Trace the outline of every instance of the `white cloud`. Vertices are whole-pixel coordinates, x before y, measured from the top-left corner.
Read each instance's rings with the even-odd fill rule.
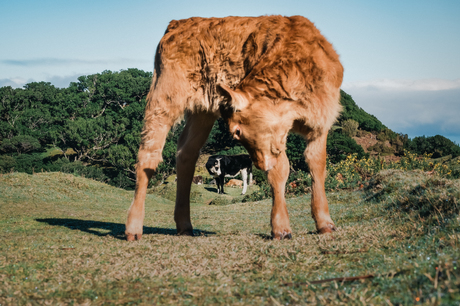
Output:
[[[460,79],[453,80],[437,79],[409,80],[382,79],[378,80],[359,82],[352,82],[346,83],[342,86],[345,90],[360,89],[374,90],[395,91],[431,91],[448,90],[453,89],[460,88]]]
[[[126,65],[143,64],[148,62],[144,60],[134,59],[121,58],[117,59],[89,60],[85,60],[72,58],[36,58],[32,59],[17,60],[13,59],[1,60],[0,63],[10,66],[23,66],[27,67],[42,66],[47,66],[45,67],[54,66],[85,65]]]
[[[77,82],[79,77],[88,74],[83,74],[79,73],[77,74],[70,75],[64,76],[50,76],[46,78],[46,82],[50,82],[52,84],[57,87],[63,88],[67,88],[70,84],[72,82]]]
[[[32,80],[28,80],[21,78],[17,77],[15,78],[10,78],[0,79],[0,87],[9,86],[10,86],[14,88],[18,88],[23,87],[26,83],[34,81]]]
[[[394,131],[407,134],[411,137],[426,135],[427,136],[442,135],[456,140],[460,139],[460,79],[454,80],[430,79],[432,80],[418,80],[414,81],[388,80],[344,84],[343,89],[352,96],[356,103],[367,112],[373,114],[384,124]]]
[[[74,74],[76,75],[62,76],[51,76],[47,77],[43,80],[39,81],[49,82],[53,85],[57,87],[65,88],[69,86],[70,82],[78,82],[77,78],[83,74]],[[0,79],[0,87],[9,86],[13,88],[22,88],[25,84],[33,82],[38,82],[33,79],[26,79],[17,77],[15,78],[10,78]]]

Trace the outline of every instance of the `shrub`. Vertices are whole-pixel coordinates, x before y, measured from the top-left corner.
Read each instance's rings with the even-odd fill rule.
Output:
[[[34,172],[44,171],[48,171],[46,163],[41,153],[33,153],[29,154],[12,155],[15,161],[15,165],[14,170],[18,172],[24,172],[30,174]]]
[[[308,165],[305,161],[304,152],[307,145],[305,139],[301,136],[296,134],[290,133],[287,139],[286,149],[286,153],[291,165],[291,168],[295,171],[309,171]]]
[[[243,204],[245,202],[260,201],[271,197],[271,188],[268,183],[264,183],[259,185],[258,184],[259,190],[256,191],[250,194],[246,194],[243,198],[242,200]]]
[[[260,189],[250,194],[247,194],[243,197],[242,202],[260,201],[261,200],[266,199],[271,197],[271,188],[268,183],[265,172],[260,170],[253,167],[253,178]]]
[[[292,172],[289,177],[288,180],[286,188],[286,195],[289,196],[298,196],[312,192],[311,191],[312,180],[309,173],[302,171],[295,171],[297,172]]]
[[[387,135],[385,133],[381,132],[382,133],[377,134],[376,138],[378,138],[376,139],[383,142],[387,140],[388,140]]]
[[[460,170],[456,168],[460,163],[460,159],[456,160],[455,165],[447,165],[440,162],[434,162],[429,154],[419,157],[415,154],[405,151],[399,162],[386,162],[382,159],[378,158],[365,158],[359,159],[357,154],[348,155],[345,159],[333,164],[329,158],[327,162],[327,175],[325,183],[326,189],[332,190],[336,189],[361,188],[376,174],[382,170],[393,169],[406,171],[411,170],[431,171],[442,177],[450,179],[455,179],[460,177]],[[291,175],[288,181],[287,192],[296,195],[304,193],[311,184],[311,178],[309,174],[299,171]],[[296,186],[289,186],[293,181]],[[296,191],[295,189],[301,187]]]
[[[352,137],[356,136],[358,130],[359,124],[358,122],[352,119],[349,119],[342,122],[342,133],[350,137]]]
[[[384,143],[377,143],[373,146],[371,146],[367,149],[370,151],[374,151],[381,154],[385,155],[386,154],[392,154],[396,151],[395,150],[393,147],[389,146]]]
[[[404,148],[412,152],[420,154],[433,154],[434,159],[435,158],[450,155],[454,157],[460,156],[460,147],[456,144],[447,138],[440,135],[435,136],[431,137],[420,136],[408,141],[404,144]]]
[[[41,148],[40,142],[35,138],[31,136],[25,135],[19,135],[13,137],[10,139],[4,139],[0,147],[3,151],[8,152],[15,152],[18,154],[24,153],[37,150]]]
[[[0,173],[6,173],[10,171],[14,168],[16,164],[16,160],[13,157],[5,155],[0,155]]]
[[[354,154],[356,153],[359,159],[363,158],[367,158],[370,154],[365,153],[362,147],[356,143],[356,141],[352,138],[336,131],[329,133],[327,141],[327,153],[329,158],[332,163],[336,163],[346,159],[347,155]]]
[[[247,154],[249,154],[243,146],[236,146],[229,149],[220,151],[216,154],[229,155]]]
[[[360,137],[364,137],[368,135],[369,133],[370,135],[370,133],[363,130],[358,130],[357,132],[357,136]]]
[[[59,171],[72,174],[76,176],[79,176],[95,180],[101,182],[109,182],[109,177],[105,174],[103,169],[99,167],[95,166],[89,166],[80,161],[70,162],[65,158],[62,158],[53,163],[52,167],[57,169],[55,168],[59,167]],[[49,170],[51,167],[48,167]]]

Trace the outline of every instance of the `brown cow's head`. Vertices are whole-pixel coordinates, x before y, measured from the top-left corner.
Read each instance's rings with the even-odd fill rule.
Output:
[[[232,90],[224,85],[220,85],[222,94],[226,97],[227,103],[221,109],[221,114],[228,122],[230,131],[234,138],[240,141],[248,151],[256,167],[267,172],[276,165],[278,156],[284,152],[286,148],[286,142],[288,133],[292,126],[296,112],[292,108],[292,103],[275,103],[267,98],[253,99],[247,94],[238,90]]]

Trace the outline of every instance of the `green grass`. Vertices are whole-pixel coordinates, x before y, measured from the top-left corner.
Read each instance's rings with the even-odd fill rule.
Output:
[[[242,188],[236,187],[228,187],[224,186],[224,190],[225,194],[217,195],[217,185],[207,185],[209,184],[198,185],[192,184],[190,201],[191,200],[192,204],[219,205],[226,205],[241,202],[245,195],[241,196]],[[177,185],[174,181],[170,181],[160,186],[154,187],[147,192],[150,194],[154,194],[171,201],[175,201],[176,195],[176,189]],[[246,194],[247,196],[259,190],[259,186],[254,185],[248,187]]]
[[[358,191],[341,191],[328,193],[331,214],[339,229],[331,235],[316,235],[313,221],[310,216],[310,195],[287,199],[293,233],[293,240],[275,241],[269,239],[271,199],[258,202],[238,203],[240,189],[226,188],[228,199],[216,205],[207,205],[209,200],[219,199],[210,186],[193,186],[192,216],[196,237],[176,237],[173,219],[173,186],[158,188],[147,195],[143,240],[131,244],[123,240],[124,224],[133,193],[91,180],[62,173],[40,173],[32,175],[14,173],[0,176],[0,305],[32,304],[103,304],[246,305],[250,304],[263,305],[397,305],[458,305],[460,301],[460,217],[459,213],[460,181],[441,179],[416,171],[386,170],[376,175],[365,189]],[[352,281],[327,281],[319,284],[314,281],[366,275],[374,277]]]

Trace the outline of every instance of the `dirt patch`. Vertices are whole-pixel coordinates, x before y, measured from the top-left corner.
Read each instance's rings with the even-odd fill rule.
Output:
[[[369,148],[382,141],[377,140],[376,135],[372,134],[373,133],[361,131],[361,136],[357,136],[353,137],[357,144],[361,146],[364,150],[365,152],[370,154],[371,156],[377,158],[378,156],[379,158],[379,153],[375,151],[369,150]],[[386,154],[384,155],[380,155],[380,159],[381,158],[385,160],[387,162],[396,162],[400,160],[401,159],[400,157],[393,154]],[[389,141],[385,141],[384,144],[387,147],[391,147],[391,145]]]
[[[376,135],[375,135],[371,133],[367,133],[360,137],[353,137],[353,138],[357,143],[358,145],[362,146],[365,152],[367,153],[369,152],[368,149],[369,147],[373,146],[379,142],[376,138]]]

